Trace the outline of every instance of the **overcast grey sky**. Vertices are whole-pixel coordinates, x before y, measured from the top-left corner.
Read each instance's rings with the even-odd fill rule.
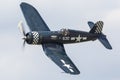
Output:
[[[66,0],[14,0],[3,0],[1,1],[0,2],[0,80],[54,80],[120,80],[120,43],[119,45],[120,39],[119,35],[120,33],[120,0]],[[51,30],[58,30],[62,28],[69,28],[79,30],[89,31],[90,30],[87,24],[87,21],[92,21],[96,22],[96,21],[100,20],[104,21],[104,24],[103,33],[106,34],[113,48],[113,50],[108,50],[103,47],[98,40],[93,42],[92,41],[88,42],[75,44],[65,45],[65,48],[68,55],[72,60],[81,72],[81,74],[79,75],[71,75],[63,73],[62,74],[63,71],[50,60],[47,58],[43,51],[41,46],[35,46],[27,45],[26,43],[25,51],[22,51],[22,46],[23,40],[21,39],[21,35],[17,27],[18,22],[21,20],[24,22],[26,30],[29,31],[29,30],[19,6],[21,2],[26,2],[31,4],[37,9],[48,25]]]

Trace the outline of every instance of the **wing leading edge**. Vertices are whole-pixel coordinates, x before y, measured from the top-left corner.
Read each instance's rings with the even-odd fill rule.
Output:
[[[72,74],[76,75],[74,74],[80,74],[80,72],[77,68],[73,63],[69,57],[67,55],[64,49],[64,48],[63,44],[43,44],[43,49],[47,56],[54,62],[56,63],[54,64],[56,64],[67,73]]]

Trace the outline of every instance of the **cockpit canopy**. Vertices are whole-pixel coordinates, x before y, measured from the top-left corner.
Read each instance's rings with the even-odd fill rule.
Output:
[[[60,30],[60,33],[65,36],[69,35],[69,30],[68,29],[64,29],[64,28]]]

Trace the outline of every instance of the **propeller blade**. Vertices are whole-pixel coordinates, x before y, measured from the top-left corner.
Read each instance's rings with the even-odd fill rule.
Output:
[[[22,49],[24,52],[26,41],[25,43],[25,39],[23,43]]]
[[[18,27],[20,31],[23,35],[24,37],[25,35],[25,30],[23,24],[23,22],[21,20],[18,24]]]
[[[26,33],[24,28],[23,23],[21,20],[18,24],[18,27],[23,36],[22,40],[23,39],[24,40],[22,48],[23,50],[23,52],[25,47],[26,41]]]
[[[26,43],[24,39],[23,45],[23,49],[25,47],[25,43]]]

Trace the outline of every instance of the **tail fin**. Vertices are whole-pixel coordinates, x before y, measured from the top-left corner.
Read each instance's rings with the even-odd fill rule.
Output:
[[[93,22],[89,21],[88,24],[90,28],[91,28],[90,33],[98,33],[99,35],[98,39],[104,46],[105,47],[108,49],[112,49],[112,47],[106,37],[102,32],[103,26],[104,23],[101,21],[99,21],[94,24]]]
[[[99,22],[96,22],[92,29],[91,28],[90,33],[101,33],[103,28],[103,24],[105,24],[101,21],[97,21]]]

